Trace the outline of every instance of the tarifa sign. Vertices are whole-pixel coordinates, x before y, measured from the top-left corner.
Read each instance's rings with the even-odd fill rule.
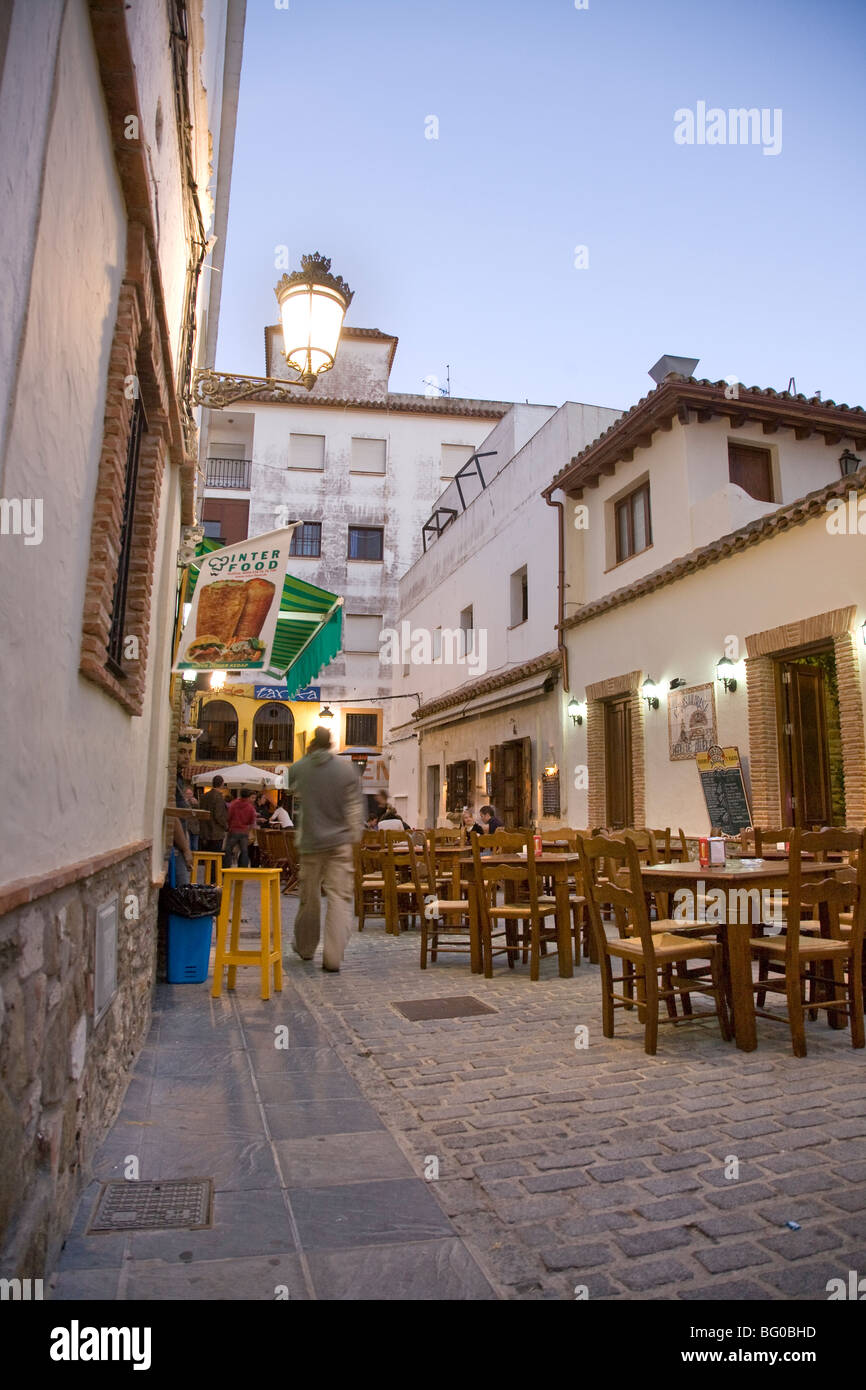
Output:
[[[290,542],[294,526],[226,547],[201,557],[198,578],[188,619],[184,627],[174,667],[175,671],[226,669],[268,672],[285,577]]]

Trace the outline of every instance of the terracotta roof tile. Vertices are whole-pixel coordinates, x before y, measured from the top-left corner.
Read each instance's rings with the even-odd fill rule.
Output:
[[[772,422],[808,433],[816,432],[853,439],[858,448],[866,448],[866,411],[860,406],[853,407],[767,388],[738,386],[738,396],[727,395],[731,387],[724,381],[714,382],[672,375],[633,406],[569,462],[544,490],[545,497],[558,488],[575,491],[594,481],[604,469],[608,470],[637,447],[646,447],[657,430],[664,427],[678,413],[693,410],[706,415],[727,415],[734,419]]]
[[[446,695],[430,701],[414,711],[412,717],[416,720],[425,718],[448,708],[464,704],[480,696],[516,683],[537,673],[558,666],[560,662],[560,656],[558,650],[553,650],[517,666],[460,686]]]

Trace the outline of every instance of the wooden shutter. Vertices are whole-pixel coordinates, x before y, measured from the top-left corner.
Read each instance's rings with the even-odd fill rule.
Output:
[[[446,796],[446,813],[454,811],[454,798],[455,794],[454,777],[454,764],[446,764],[445,773],[447,787]]]
[[[467,804],[471,805],[474,809],[477,817],[478,805],[484,802],[478,803],[478,795],[476,785],[476,765],[474,760],[469,760],[466,762],[467,784]]]
[[[522,785],[522,825],[527,826],[536,821],[536,809],[534,791],[534,783],[532,773],[532,741],[530,737],[524,737],[521,741]]]
[[[767,502],[773,502],[771,455],[769,450],[761,448],[729,443],[728,449],[730,481],[739,486],[753,498]]]
[[[504,819],[503,778],[503,758],[501,745],[490,746],[489,754],[491,777],[491,791],[489,800],[500,819]]]

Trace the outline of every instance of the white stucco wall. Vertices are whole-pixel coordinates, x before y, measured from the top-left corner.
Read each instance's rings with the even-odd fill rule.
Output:
[[[34,180],[17,176],[31,203],[23,204],[15,237],[36,236],[24,334],[13,345],[20,364],[8,425],[4,497],[43,499],[43,544],[25,546],[23,535],[0,538],[0,627],[4,634],[4,737],[0,759],[3,787],[11,803],[28,811],[7,817],[0,853],[0,881],[38,875],[144,838],[154,839],[153,875],[160,874],[169,734],[168,673],[176,578],[174,561],[179,531],[179,475],[170,465],[163,481],[151,620],[147,686],[143,716],[132,719],[113,699],[79,674],[82,612],[106,398],[106,374],[124,265],[127,214],[116,169],[86,0],[68,0],[62,31],[52,119],[42,168],[36,131],[26,148],[44,188],[37,231],[30,217]],[[146,140],[151,144],[160,215],[159,259],[173,328],[172,351],[177,350],[187,250],[182,220],[166,12],[155,0],[129,13]],[[17,93],[24,109],[31,92],[45,103],[46,40],[21,53],[18,68],[4,67],[0,109]],[[164,128],[161,154],[148,130],[162,99]],[[4,392],[11,385],[6,363],[0,356],[0,379]]]
[[[724,418],[683,426],[676,418],[670,432],[656,431],[650,447],[636,450],[632,460],[618,462],[613,475],[600,477],[597,487],[585,487],[581,501],[589,510],[589,525],[585,531],[568,526],[568,585],[566,614],[573,614],[579,606],[632,583],[684,555],[840,477],[838,458],[846,444],[829,447],[817,436],[798,441],[791,430],[765,436],[759,424],[734,430]],[[612,542],[613,504],[650,473],[652,545],[646,550],[617,565]],[[729,481],[728,442],[755,445],[771,451],[776,502],[760,502]],[[566,503],[573,516],[575,502]]]
[[[738,690],[728,694],[714,676],[728,636],[738,637],[740,654],[746,656],[745,636],[855,603],[858,628],[866,617],[866,537],[829,535],[823,518],[814,519],[566,632],[572,690],[580,700],[588,684],[642,669],[660,683],[681,676],[691,685],[715,683],[719,744],[738,746],[748,777],[749,757],[746,680],[743,667],[737,670]],[[691,834],[710,829],[694,762],[669,760],[667,698],[663,693],[658,711],[645,712],[647,795],[647,824],[681,826]],[[579,728],[568,723],[568,770],[573,781],[576,768],[587,763],[587,721]],[[575,825],[588,824],[588,792],[576,789]],[[866,698],[866,646],[858,643],[865,702]]]

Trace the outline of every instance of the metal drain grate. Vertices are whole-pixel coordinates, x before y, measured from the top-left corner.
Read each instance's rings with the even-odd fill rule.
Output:
[[[197,1179],[148,1181],[116,1180],[104,1182],[86,1234],[167,1229],[201,1229],[212,1227],[213,1191],[213,1178]]]
[[[496,1013],[495,1009],[473,996],[453,996],[446,998],[431,998],[397,1002],[393,1002],[393,1007],[406,1018],[411,1021],[421,1021],[457,1018],[483,1014]]]

